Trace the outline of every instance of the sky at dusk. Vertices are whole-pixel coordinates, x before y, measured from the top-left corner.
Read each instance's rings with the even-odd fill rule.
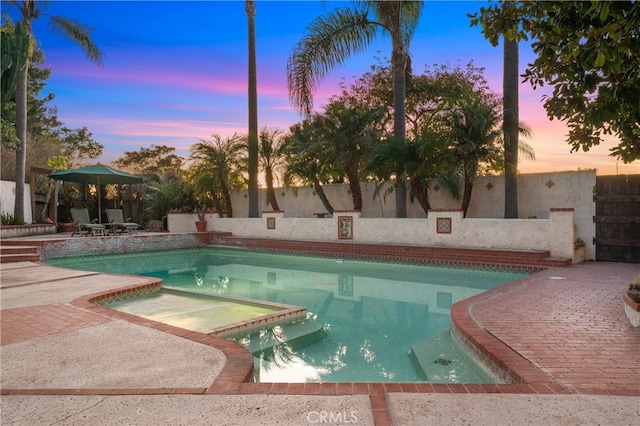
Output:
[[[175,147],[179,155],[187,157],[191,145],[214,134],[224,137],[247,132],[247,19],[243,1],[51,1],[43,13],[74,19],[93,28],[92,38],[104,53],[104,63],[101,67],[88,60],[78,46],[51,31],[46,14],[34,23],[34,33],[45,53],[45,59],[52,72],[45,91],[54,92],[59,119],[71,128],[88,127],[95,139],[105,146],[100,162],[109,163],[127,151],[135,151],[153,144]],[[289,102],[286,80],[286,63],[294,45],[306,34],[305,29],[313,18],[339,7],[351,6],[352,2],[318,1],[265,1],[257,0],[255,17],[257,53],[259,127],[287,131],[290,125],[303,120]],[[487,2],[467,1],[427,1],[410,49],[414,74],[421,74],[427,66],[444,64],[464,66],[470,61],[483,68],[493,90],[502,95],[502,47],[492,47],[477,27],[470,27],[466,14],[478,11]],[[595,168],[599,174],[640,173],[640,161],[625,165],[608,156],[608,149],[618,143],[613,139],[588,152],[570,153],[570,147],[565,141],[566,127],[562,122],[548,120],[540,98],[550,89],[533,91],[528,83],[522,83],[520,89],[520,119],[532,128],[534,136],[526,141],[535,149],[537,161],[520,160],[520,173],[547,172]],[[337,67],[325,77],[314,98],[314,106],[319,112],[331,95],[338,93],[338,83],[343,79],[349,82],[360,76],[381,58],[390,58],[391,46],[390,38],[380,35],[368,51],[355,55],[346,64]],[[522,43],[520,47],[520,73],[534,59],[530,45]],[[15,21],[19,20],[15,10],[9,9]],[[8,11],[3,1],[3,13]]]

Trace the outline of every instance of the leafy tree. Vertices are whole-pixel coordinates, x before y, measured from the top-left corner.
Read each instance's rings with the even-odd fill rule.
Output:
[[[90,37],[90,29],[76,21],[72,19],[48,15],[42,12],[43,2],[32,0],[24,0],[22,1],[11,1],[10,4],[17,7],[22,17],[21,22],[26,32],[32,37],[32,21],[43,15],[49,16],[52,28],[57,32],[79,44],[89,59],[101,64],[102,60],[102,53],[93,42]],[[20,141],[16,154],[16,184],[14,216],[24,217],[24,193],[26,158],[27,132],[27,108],[29,59],[18,77],[15,94],[16,100],[16,124],[17,136]]]
[[[64,126],[59,130],[59,135],[61,142],[62,153],[67,159],[69,163],[69,167],[76,167],[86,162],[84,161],[95,159],[101,156],[104,148],[104,146],[93,139],[93,135],[86,126],[78,129],[70,129]]]
[[[115,167],[129,171],[136,174],[143,174],[157,176],[164,174],[172,174],[178,176],[182,175],[183,158],[175,154],[175,148],[162,145],[151,145],[149,148],[143,147],[136,151],[125,151],[123,155],[112,162]]]
[[[259,217],[258,194],[258,165],[259,161],[258,132],[257,80],[256,57],[255,22],[256,7],[254,0],[246,0],[245,5],[245,10],[248,20],[248,42],[249,46],[248,53],[248,116],[249,120],[248,143],[248,177],[249,217]],[[272,205],[273,209],[277,209]]]
[[[355,8],[336,9],[331,13],[317,18],[308,26],[308,33],[294,48],[287,64],[289,96],[294,105],[308,117],[313,110],[313,92],[324,75],[336,65],[341,63],[354,53],[360,52],[370,45],[379,31],[391,37],[392,45],[391,59],[394,78],[394,138],[399,141],[405,141],[405,83],[406,73],[410,72],[409,44],[419,20],[424,3],[423,1],[360,1]],[[396,217],[406,217],[406,193],[405,172],[402,165],[398,164],[395,171]]]
[[[587,151],[592,147],[601,143],[604,135],[611,134],[619,138],[619,144],[610,149],[612,156],[627,163],[640,159],[640,90],[640,8],[636,1],[605,1],[559,2],[532,1],[519,3],[517,8],[504,8],[497,4],[481,9],[479,14],[470,16],[472,25],[481,25],[483,34],[493,45],[497,45],[500,35],[504,35],[509,39],[518,40],[532,38],[532,48],[537,57],[528,67],[523,76],[535,89],[547,84],[553,87],[553,94],[544,97],[544,106],[550,118],[566,121],[569,128],[567,140],[572,152],[580,150]]]
[[[201,141],[191,146],[191,158],[194,162],[194,167],[207,167],[215,170],[217,183],[220,189],[224,203],[223,208],[228,217],[233,217],[233,212],[230,191],[232,187],[239,187],[241,184],[241,175],[240,170],[241,154],[244,150],[244,145],[241,138],[236,134],[223,140],[220,136],[213,134],[211,140],[198,139]]]
[[[265,181],[267,189],[267,201],[275,212],[280,210],[274,188],[274,181],[278,178],[278,174],[286,169],[286,156],[287,148],[285,135],[279,130],[269,131],[265,128],[260,132],[259,139],[259,162],[261,167],[265,174]]]

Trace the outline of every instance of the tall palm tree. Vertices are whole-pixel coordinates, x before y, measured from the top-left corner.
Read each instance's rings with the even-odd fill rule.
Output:
[[[309,33],[295,46],[287,64],[289,96],[293,104],[309,118],[313,108],[313,92],[324,75],[336,65],[343,62],[354,53],[361,52],[368,47],[379,32],[390,36],[392,44],[391,58],[394,78],[394,138],[399,141],[405,141],[406,134],[405,115],[405,76],[410,70],[410,62],[408,47],[420,17],[424,1],[358,1],[356,8],[337,9],[327,15],[316,18],[308,27]],[[402,164],[398,164],[395,171],[396,217],[406,217],[406,173]]]
[[[87,57],[98,64],[102,64],[103,53],[99,50],[90,37],[91,30],[84,25],[72,19],[48,15],[41,11],[46,2],[33,0],[25,0],[21,1],[10,1],[9,3],[18,8],[22,18],[21,22],[26,32],[33,38],[32,21],[44,14],[50,18],[52,29],[80,45]],[[27,95],[29,60],[19,76],[16,86],[16,127],[17,135],[20,141],[16,154],[16,185],[14,215],[24,218],[24,197],[26,157],[27,127]]]
[[[277,175],[286,168],[286,139],[281,131],[277,130],[271,131],[264,129],[260,132],[259,139],[259,159],[260,165],[265,174],[265,181],[267,189],[267,201],[275,212],[280,210],[275,193],[274,186],[274,182],[277,178]]]
[[[236,134],[223,140],[219,135],[212,135],[212,140],[203,140],[191,146],[191,158],[197,162],[200,166],[209,167],[215,170],[217,182],[223,197],[224,203],[224,208],[228,217],[233,217],[233,212],[231,200],[230,189],[239,179],[239,170],[240,156],[244,149],[244,145],[241,138]]]
[[[503,52],[504,69],[503,74],[503,120],[505,171],[505,205],[504,218],[518,218],[517,176],[518,160],[519,107],[518,103],[519,87],[518,71],[519,61],[519,54],[518,41],[505,35],[503,39],[504,43]],[[505,2],[503,7],[512,8],[516,7],[515,3]]]
[[[258,118],[257,95],[257,76],[256,53],[255,22],[256,7],[254,0],[246,0],[245,5],[245,10],[248,20],[248,116],[249,120],[248,131],[248,196],[249,206],[248,213],[249,217],[259,217],[258,194],[258,158],[259,154],[258,141]]]

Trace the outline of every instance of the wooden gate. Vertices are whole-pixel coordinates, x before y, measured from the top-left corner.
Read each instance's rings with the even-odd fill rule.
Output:
[[[640,263],[640,175],[617,175],[613,176],[597,176],[594,197],[596,204],[596,215],[594,219],[596,226],[596,236],[594,240],[596,247],[596,260],[632,263]]]

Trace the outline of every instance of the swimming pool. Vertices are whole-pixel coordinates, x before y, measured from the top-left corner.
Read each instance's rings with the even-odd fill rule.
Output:
[[[307,309],[306,319],[237,333],[230,337],[250,350],[254,356],[257,379],[266,382],[400,382],[491,383],[494,379],[476,366],[450,336],[450,308],[452,304],[481,292],[524,277],[527,273],[364,261],[277,254],[233,248],[210,247],[180,251],[49,259],[52,265],[103,272],[135,274],[161,278],[165,287],[303,307]]]

